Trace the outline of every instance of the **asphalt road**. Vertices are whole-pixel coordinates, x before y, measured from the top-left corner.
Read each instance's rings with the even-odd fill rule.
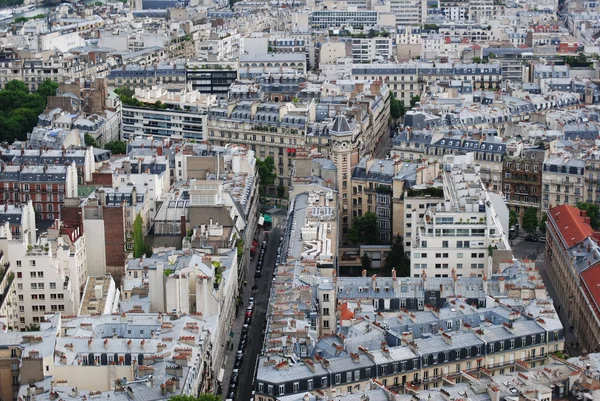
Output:
[[[235,400],[240,401],[245,400],[249,401],[254,387],[254,379],[256,363],[256,359],[261,351],[263,342],[262,333],[265,328],[266,322],[266,315],[275,261],[281,233],[283,231],[277,226],[283,223],[281,217],[273,216],[273,227],[270,232],[266,251],[263,263],[262,274],[260,278],[254,279],[254,283],[249,282],[249,287],[257,283],[258,289],[251,294],[255,299],[255,304],[252,319],[250,325],[247,345],[244,351],[244,359],[239,375],[239,382]],[[242,318],[242,324],[235,328],[235,332],[241,332],[243,323]],[[240,312],[245,314],[245,308],[247,305],[247,297],[244,300],[244,311]],[[250,277],[254,278],[254,271],[251,271]],[[235,344],[234,352],[237,350],[238,344]]]

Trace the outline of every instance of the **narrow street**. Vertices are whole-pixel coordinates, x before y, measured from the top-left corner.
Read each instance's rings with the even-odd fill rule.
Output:
[[[242,332],[249,297],[254,297],[254,307],[252,319],[249,325],[247,345],[243,353],[243,363],[239,370],[238,384],[234,400],[249,400],[254,387],[253,383],[255,372],[256,360],[261,350],[263,341],[262,335],[266,322],[266,314],[272,280],[273,272],[279,241],[286,217],[284,208],[280,215],[273,215],[273,224],[269,234],[267,248],[265,252],[261,277],[256,279],[254,277],[258,255],[251,261],[248,277],[248,282],[242,294],[243,304],[239,309],[236,316],[235,327],[231,328],[234,334],[231,348],[227,353],[224,367],[225,373],[223,378],[221,399],[226,399],[229,392],[230,377],[234,368],[235,358]],[[260,235],[259,244],[264,240],[264,233]],[[256,291],[251,290],[254,284],[258,285]]]
[[[565,346],[568,351],[570,356],[577,356],[581,355],[581,351],[576,346],[572,348],[571,343],[577,344],[578,341],[576,333],[569,330],[571,324],[566,314],[565,309],[557,295],[553,285],[546,270],[545,263],[545,243],[524,241],[521,237],[513,240],[513,253],[516,258],[521,259],[535,259],[537,268],[544,283],[549,296],[551,297],[558,312],[559,317],[564,328],[565,336]]]

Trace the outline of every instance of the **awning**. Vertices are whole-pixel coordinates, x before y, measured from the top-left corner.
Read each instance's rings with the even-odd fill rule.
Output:
[[[272,216],[270,215],[263,215],[262,217],[264,218],[264,222],[268,223],[272,223]]]
[[[259,245],[258,241],[254,240],[253,241],[253,247],[255,247]]]
[[[260,218],[259,216],[258,225],[263,225],[265,221],[264,217],[261,214]]]
[[[218,379],[216,379],[220,382],[222,382],[224,377],[225,370],[222,367],[219,372]]]

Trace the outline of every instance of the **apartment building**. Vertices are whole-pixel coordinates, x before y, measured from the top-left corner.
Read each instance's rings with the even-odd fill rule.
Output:
[[[545,212],[555,206],[565,204],[569,204],[573,205],[584,200],[584,185],[585,161],[581,159],[574,159],[568,156],[554,155],[549,155],[543,164],[542,183],[542,212]]]
[[[405,235],[404,226],[404,204],[402,200],[405,189],[428,182],[437,178],[439,171],[439,163],[424,164],[418,163],[406,163],[396,158],[391,159],[362,159],[352,169],[352,218],[357,217],[369,212],[377,215],[380,239],[381,243],[391,243],[396,235]]]
[[[585,160],[585,166],[584,189],[585,197],[584,195],[585,202],[600,204],[600,153],[596,152],[591,152]]]
[[[397,99],[403,101],[405,105],[409,104],[412,97],[422,94],[426,87],[433,82],[441,80],[457,80],[473,82],[476,88],[496,88],[501,80],[501,69],[499,64],[471,64],[415,63],[407,63],[403,64],[388,64],[354,65],[352,69],[352,75],[354,79],[377,80],[386,83]]]
[[[352,38],[352,58],[354,63],[370,63],[374,61],[387,60],[394,55],[393,39],[390,37],[375,37],[371,38]]]
[[[425,211],[431,207],[434,207],[445,200],[442,186],[428,186],[424,188],[414,188],[406,190],[402,196],[394,196],[394,214],[396,217],[394,220],[394,232],[403,234],[405,250],[412,248],[413,228],[413,215],[417,214],[417,219],[421,219],[425,218]],[[402,218],[397,217],[402,216]]]
[[[183,86],[187,83],[186,74],[186,69],[184,65],[178,64],[159,64],[152,66],[141,66],[134,64],[128,64],[118,68],[112,69],[107,76],[107,82],[109,87],[114,88],[119,88],[124,87],[134,89],[140,87],[151,87],[158,84],[177,85]]]
[[[42,147],[38,149],[29,149],[13,147],[5,148],[0,151],[0,158],[6,163],[10,165],[35,165],[42,166],[46,165],[51,166],[75,164],[77,182],[79,185],[92,181],[92,172],[95,171],[95,155],[92,147],[71,147],[66,149],[63,145],[61,149],[50,149]],[[41,125],[46,126],[42,121]],[[63,128],[73,128],[71,126]]]
[[[512,252],[508,239],[508,210],[500,193],[488,192],[480,177],[479,168],[474,162],[472,152],[462,156],[447,157],[444,163],[443,183],[444,201],[426,209],[424,213],[420,213],[413,207],[411,221],[412,233],[410,250],[411,258],[411,277],[418,277],[422,274],[432,277],[452,277],[453,272],[465,276],[490,276],[497,266],[500,260],[512,258]],[[424,218],[419,218],[419,214],[424,214]]]
[[[307,124],[314,118],[315,108],[314,102],[303,104],[262,103],[262,102],[241,101],[224,107],[212,107],[209,112],[207,125],[208,141],[214,145],[224,146],[230,143],[250,148],[255,152],[255,156],[261,159],[271,155],[274,159],[277,176],[273,187],[268,189],[270,195],[275,194],[275,188],[280,185],[288,186],[289,184],[293,155],[296,149],[303,149],[306,143]]]
[[[56,220],[53,226],[35,243],[29,243],[25,240],[21,239],[16,240],[2,239],[2,245],[15,278],[15,285],[17,301],[14,307],[18,312],[19,320],[17,329],[22,330],[31,325],[35,326],[44,321],[44,314],[52,312],[59,312],[65,315],[74,315],[78,311],[81,293],[87,277],[86,244],[84,234],[80,233],[78,227],[69,227]]]
[[[443,158],[446,154],[459,154],[465,152],[470,152],[474,154],[475,163],[479,165],[479,172],[482,181],[496,191],[502,189],[503,175],[503,162],[506,152],[506,144],[502,142],[497,142],[489,140],[486,136],[478,134],[479,138],[469,138],[461,132],[456,135],[448,134],[444,137],[431,142],[426,148],[425,154],[430,158],[435,157],[439,159]],[[495,133],[495,130],[490,130]]]
[[[34,166],[22,165],[0,165],[0,188],[4,189],[1,199],[6,203],[15,203],[32,201],[36,212],[40,219],[53,220],[58,217],[61,205],[65,197],[73,197],[77,195],[77,176],[75,163],[64,165],[40,165]]]
[[[521,219],[528,208],[533,208],[541,212],[542,188],[542,174],[544,162],[548,153],[548,149],[543,146],[524,149],[519,154],[512,157],[506,157],[504,161],[504,175],[502,188],[509,209],[515,211]]]
[[[59,83],[63,83],[78,78],[82,78],[87,76],[100,77],[106,76],[108,68],[105,60],[98,59],[96,62],[90,61],[78,55],[63,53],[57,51],[48,57],[44,57],[40,54],[32,54],[30,58],[21,58],[20,56],[10,59],[3,59],[2,66],[4,67],[3,72],[0,76],[0,84],[3,88],[10,80],[16,79],[24,82],[29,89],[33,91],[46,80],[50,80]]]
[[[557,295],[560,300],[579,341],[581,349],[595,351],[599,349],[600,339],[600,294],[598,289],[600,284],[600,248],[598,244],[598,238],[589,224],[589,218],[584,211],[567,204],[550,208],[547,213],[547,224],[546,267],[548,274],[554,285]]]
[[[395,391],[407,390],[413,393],[441,387],[445,383],[476,382],[481,378],[506,375],[524,369],[535,369],[550,362],[549,353],[562,350],[564,346],[564,331],[545,289],[533,290],[516,283],[514,275],[520,268],[532,273],[536,283],[542,283],[541,278],[531,266],[526,267],[516,264],[492,279],[466,277],[442,278],[412,278],[382,277],[337,278],[334,282],[336,290],[332,294],[341,305],[338,316],[340,324],[337,335],[320,338],[314,346],[318,352],[315,357],[305,356],[302,363],[292,365],[289,361],[290,354],[281,353],[277,348],[269,348],[266,355],[259,358],[256,382],[256,398],[266,400],[299,394],[335,394],[339,396],[363,390],[368,387],[370,379],[375,378],[383,385]],[[486,306],[486,294],[507,294],[512,283],[527,296],[538,297],[531,303],[542,310],[549,307],[547,314],[531,317],[504,306]],[[275,345],[279,335],[274,333],[266,343]],[[366,313],[373,313],[374,308],[376,319],[360,319]],[[301,344],[304,338],[291,341]],[[326,279],[322,278],[318,289]]]
[[[13,239],[23,239],[29,243],[34,243],[36,240],[36,221],[35,210],[32,202],[30,199],[29,201],[10,204],[6,203],[0,208],[0,224],[4,225],[4,224],[8,223],[8,227],[6,235],[8,235],[9,231]]]
[[[204,377],[206,386],[212,390],[216,389],[219,369],[224,368],[226,345],[230,340],[229,334],[234,323],[239,284],[237,278],[237,251],[234,246],[232,249],[223,248],[218,255],[187,249],[177,251],[173,248],[155,248],[152,257],[127,260],[122,286],[132,291],[123,291],[124,297],[121,302],[121,307],[127,310],[134,310],[141,305],[143,310],[162,313],[166,311],[178,315],[196,316],[204,321],[212,321],[214,326],[210,328],[212,345],[209,349],[213,363],[205,368],[214,374]]]
[[[204,110],[204,105],[197,105],[190,109],[185,109],[181,110],[174,106],[175,101],[171,101],[171,106],[165,109],[161,109],[150,107],[136,107],[123,105],[122,112],[123,138],[127,138],[139,135],[147,136],[170,137],[193,139],[200,141],[206,139],[206,132],[207,116]]]

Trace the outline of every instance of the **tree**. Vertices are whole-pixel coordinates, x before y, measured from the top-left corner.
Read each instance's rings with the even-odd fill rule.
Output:
[[[269,156],[262,160],[256,159],[257,168],[259,176],[259,192],[261,197],[264,197],[267,187],[273,185],[276,177],[274,160],[272,156]]]
[[[595,204],[584,202],[580,202],[575,205],[581,210],[585,210],[587,215],[590,219],[590,223],[591,227],[595,230],[600,230],[600,206]]]
[[[543,213],[539,223],[539,229],[544,235],[546,232],[546,226],[547,214],[545,213]]]
[[[57,92],[58,88],[58,83],[52,81],[48,79],[46,79],[42,84],[38,86],[36,93],[40,95],[42,98],[45,104],[47,104],[47,101],[48,97],[55,96]]]
[[[175,395],[170,397],[168,401],[220,401],[219,397],[213,394],[209,393],[203,393],[196,397],[189,395]]]
[[[28,93],[28,89],[24,82],[17,80],[14,80],[7,82],[5,86],[5,90],[9,91],[18,92]]]
[[[43,111],[46,105],[47,94],[53,94],[50,85],[44,83],[40,84],[41,92],[30,93],[26,85],[20,81],[14,80],[6,83],[4,89],[0,91],[0,141],[5,141],[10,143],[16,140],[25,140],[28,134],[37,125],[38,117]]]
[[[475,56],[474,58],[473,56],[472,62],[476,64],[480,64],[482,63],[482,59],[479,57]]]
[[[398,234],[391,247],[390,251],[385,258],[384,267],[388,274],[391,274],[391,272],[395,267],[397,276],[402,277],[410,277],[410,259],[407,255],[404,248],[404,237]]]
[[[277,195],[279,199],[282,199],[284,197],[285,191],[285,186],[281,185],[280,184],[277,188]]]
[[[516,211],[514,210],[510,210],[509,213],[509,228],[512,227],[516,226],[517,223],[518,225],[518,215]]]
[[[413,108],[416,104],[416,103],[420,101],[420,95],[414,95],[410,100],[410,107]]]
[[[140,216],[139,212],[134,221],[133,236],[133,242],[134,240],[133,249],[133,254],[134,258],[141,258],[146,252],[146,247],[144,243],[143,223],[141,215]]]
[[[390,115],[393,120],[396,120],[403,116],[406,112],[403,101],[400,101],[396,99],[394,92],[391,92],[390,105]]]
[[[379,243],[379,237],[377,217],[373,212],[367,212],[362,216],[358,216],[353,218],[351,227],[348,232],[348,239],[355,244],[362,244],[375,245]]]
[[[91,135],[87,133],[84,136],[84,140],[85,146],[89,146],[98,147],[98,145],[96,139]]]
[[[537,215],[537,209],[532,207],[528,207],[525,211],[523,218],[523,222],[522,227],[525,231],[531,235],[534,235],[539,225],[539,221]]]
[[[368,254],[366,253],[364,253],[361,257],[361,262],[362,268],[366,270],[370,270],[372,266],[372,261]]]
[[[106,149],[111,151],[113,155],[118,154],[119,154],[123,155],[127,153],[127,147],[125,142],[121,141],[112,141],[107,143],[106,142],[105,149]]]

